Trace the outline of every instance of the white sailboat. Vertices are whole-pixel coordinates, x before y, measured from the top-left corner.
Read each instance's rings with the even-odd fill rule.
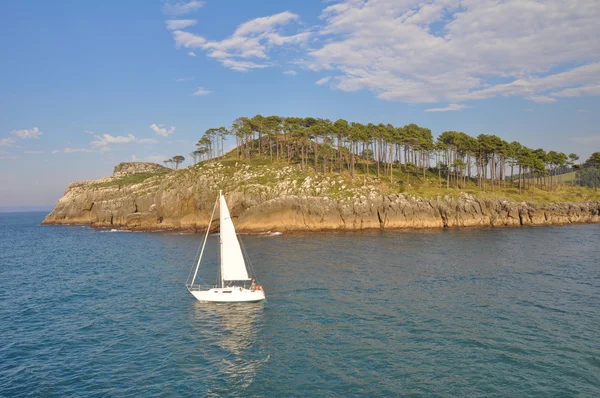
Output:
[[[265,293],[261,286],[256,284],[256,280],[249,277],[245,261],[225,199],[220,190],[219,195],[215,203],[202,245],[191,283],[186,283],[186,287],[195,298],[202,302],[230,303],[235,302],[257,302],[265,299]],[[211,224],[218,203],[220,215],[220,284],[213,287],[195,284],[199,268],[204,252]]]

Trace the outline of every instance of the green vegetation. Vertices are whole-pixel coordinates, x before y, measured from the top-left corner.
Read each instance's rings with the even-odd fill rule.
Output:
[[[162,162],[166,165],[165,166],[169,167],[169,164],[175,164],[175,169],[177,170],[182,162],[185,161],[185,157],[181,155],[177,155],[172,158],[164,161]]]
[[[105,182],[95,183],[90,186],[93,188],[98,188],[116,186],[122,186],[138,184],[143,182],[150,178],[165,175],[170,171],[166,170],[164,171],[152,172],[148,172],[132,174],[127,175],[119,178],[115,178]]]
[[[479,196],[501,196],[515,200],[552,201],[582,201],[599,198],[594,190],[585,187],[596,186],[600,153],[595,154],[582,165],[574,163],[580,158],[575,154],[567,155],[561,152],[527,148],[518,142],[507,142],[495,135],[480,134],[475,138],[463,132],[444,131],[435,141],[429,129],[413,124],[397,127],[392,125],[351,123],[341,119],[334,122],[324,119],[256,115],[252,118],[242,117],[236,119],[230,129],[223,127],[208,129],[198,142],[192,155],[194,163],[220,159],[226,167],[234,164],[271,165],[277,168],[294,165],[302,172],[298,180],[310,175],[342,176],[347,187],[373,185],[383,192],[404,192],[426,197],[450,196],[455,197],[464,192]],[[231,153],[224,154],[224,138],[229,135],[235,136],[237,146]],[[264,174],[255,184],[271,184],[272,174]]]

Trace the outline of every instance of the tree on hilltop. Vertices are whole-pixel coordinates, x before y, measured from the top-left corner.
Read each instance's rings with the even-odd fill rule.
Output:
[[[176,155],[171,159],[174,164],[175,162],[175,168],[177,171],[179,164],[181,164],[184,160],[185,162],[185,157],[181,155]]]

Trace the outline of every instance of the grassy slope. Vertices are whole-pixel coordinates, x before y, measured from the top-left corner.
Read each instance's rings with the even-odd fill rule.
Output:
[[[494,192],[488,180],[484,190],[479,190],[476,179],[467,182],[465,186],[452,182],[450,187],[446,189],[446,179],[439,179],[436,173],[427,172],[424,180],[422,172],[402,172],[395,167],[391,183],[389,176],[376,178],[376,163],[369,163],[369,172],[367,176],[365,165],[357,163],[353,181],[347,171],[322,174],[322,165],[319,165],[319,172],[315,172],[314,167],[310,162],[305,171],[300,170],[300,165],[296,162],[293,174],[287,174],[285,178],[296,180],[299,184],[308,176],[316,182],[328,177],[345,183],[330,186],[324,193],[331,197],[353,196],[356,190],[366,186],[377,189],[384,193],[406,193],[427,198],[432,198],[448,196],[456,198],[465,193],[478,197],[492,198],[499,197],[517,201],[526,201],[540,203],[565,202],[586,202],[590,200],[600,200],[600,195],[590,188],[584,187],[570,187],[573,172],[559,177],[563,182],[554,187],[551,193],[544,189],[530,187],[519,194],[518,181],[512,185],[510,181],[502,182],[494,186]],[[257,157],[250,160],[238,160],[234,153],[230,153],[218,161],[225,167],[222,171],[229,177],[242,166],[249,165],[256,176],[243,183],[273,186],[277,181],[277,171],[290,164],[283,162],[273,162],[267,157]],[[134,184],[165,173],[142,173],[99,184],[103,186],[124,185]],[[208,162],[202,162],[195,165],[175,171],[175,178],[193,178],[194,173],[200,173]],[[385,172],[381,166],[381,173]]]

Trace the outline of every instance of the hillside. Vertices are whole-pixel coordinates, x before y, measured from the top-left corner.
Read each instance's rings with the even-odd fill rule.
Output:
[[[424,182],[414,174],[394,175],[395,183],[362,174],[352,179],[344,173],[316,173],[312,170],[302,171],[299,165],[281,165],[259,161],[245,162],[232,159],[200,163],[180,170],[174,170],[146,163],[123,163],[116,166],[114,175],[97,180],[71,183],[53,211],[44,219],[44,224],[76,224],[137,230],[182,229],[198,230],[206,227],[217,191],[224,190],[235,224],[240,231],[356,230],[370,229],[559,224],[600,221],[600,203],[592,191],[581,188],[564,188],[560,192],[520,195],[517,188],[496,186],[494,194],[466,187],[462,189],[440,187],[437,175],[428,173]],[[570,199],[556,202],[560,197]]]

